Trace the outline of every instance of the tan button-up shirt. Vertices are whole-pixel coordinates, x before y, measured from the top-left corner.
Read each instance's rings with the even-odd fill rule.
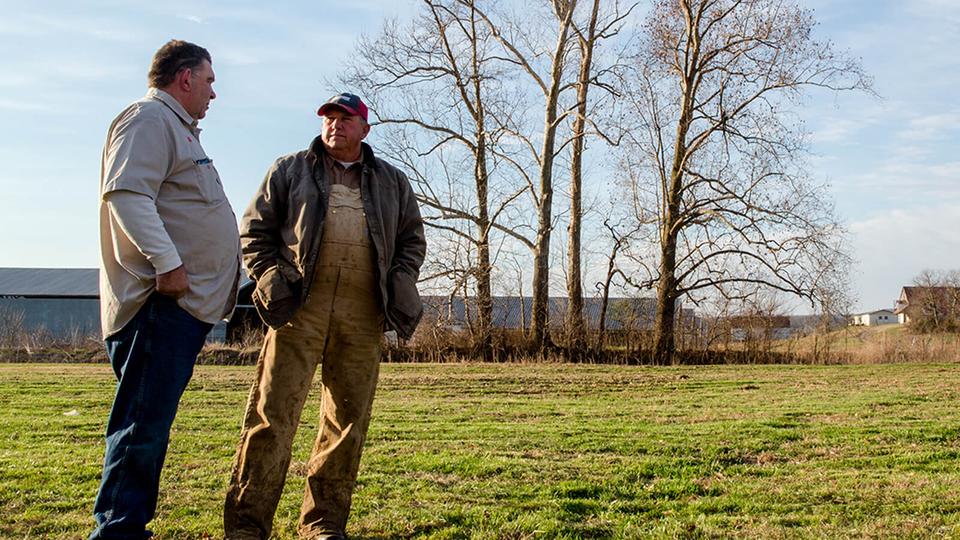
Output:
[[[326,153],[323,158],[324,170],[331,185],[341,184],[351,189],[361,189],[361,184],[362,165],[359,161],[346,164],[334,159]]]
[[[155,289],[156,275],[176,268],[182,263],[188,275],[189,291],[177,301],[180,306],[199,320],[214,323],[231,313],[234,307],[239,276],[239,239],[235,215],[226,197],[216,169],[200,144],[197,123],[173,97],[159,89],[151,89],[145,97],[127,107],[110,126],[102,157],[100,188],[101,271],[100,276],[101,317],[103,336],[107,337],[121,330],[133,317]],[[113,212],[110,205],[131,204],[137,199],[154,203],[135,207],[147,209],[139,220],[120,219],[121,212]]]

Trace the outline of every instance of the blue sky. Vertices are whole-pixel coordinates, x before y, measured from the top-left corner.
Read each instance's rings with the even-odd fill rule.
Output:
[[[320,128],[314,108],[336,89],[328,84],[362,32],[375,33],[384,17],[408,13],[417,2],[377,0],[302,2],[173,1],[135,4],[118,1],[22,1],[0,0],[0,126],[0,192],[4,193],[0,225],[4,240],[0,267],[93,267],[97,265],[97,186],[101,148],[109,122],[126,104],[145,94],[145,76],[152,53],[173,36],[205,45],[214,56],[218,95],[202,125],[204,147],[214,159],[235,210],[242,211],[270,163],[279,155],[302,149]],[[880,96],[813,94],[803,113],[813,141],[813,176],[831,183],[838,212],[852,232],[853,252],[859,263],[852,278],[858,311],[887,307],[921,269],[960,269],[960,59],[960,3],[955,0],[868,1],[806,0],[821,22],[820,35],[830,37],[838,47],[862,58]]]
[[[805,4],[815,9],[821,24],[820,31],[863,60],[864,67],[874,78],[879,99],[861,95],[824,96],[811,104],[807,116],[814,144],[814,175],[831,183],[838,211],[853,233],[854,254],[859,262],[852,279],[860,311],[892,306],[901,286],[907,284],[923,269],[960,269],[960,92],[960,61],[957,52],[960,35],[960,3],[955,0],[867,1],[810,0]]]

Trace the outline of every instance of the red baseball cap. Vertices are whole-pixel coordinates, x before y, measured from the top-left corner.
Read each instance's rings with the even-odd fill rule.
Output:
[[[344,110],[352,115],[359,116],[366,122],[368,118],[368,111],[367,107],[359,97],[350,93],[340,93],[332,97],[319,107],[317,114],[322,117],[328,109],[335,107]]]

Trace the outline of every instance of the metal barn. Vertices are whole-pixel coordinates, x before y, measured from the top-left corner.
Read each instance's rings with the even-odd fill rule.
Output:
[[[0,332],[23,331],[32,333],[45,332],[54,339],[66,339],[74,337],[98,336],[100,332],[98,279],[98,269],[14,268],[0,268]]]

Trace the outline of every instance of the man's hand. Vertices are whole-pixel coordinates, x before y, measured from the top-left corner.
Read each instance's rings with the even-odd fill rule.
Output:
[[[188,277],[183,265],[169,272],[157,275],[156,282],[156,289],[158,293],[172,297],[177,298],[185,294],[189,288]]]

